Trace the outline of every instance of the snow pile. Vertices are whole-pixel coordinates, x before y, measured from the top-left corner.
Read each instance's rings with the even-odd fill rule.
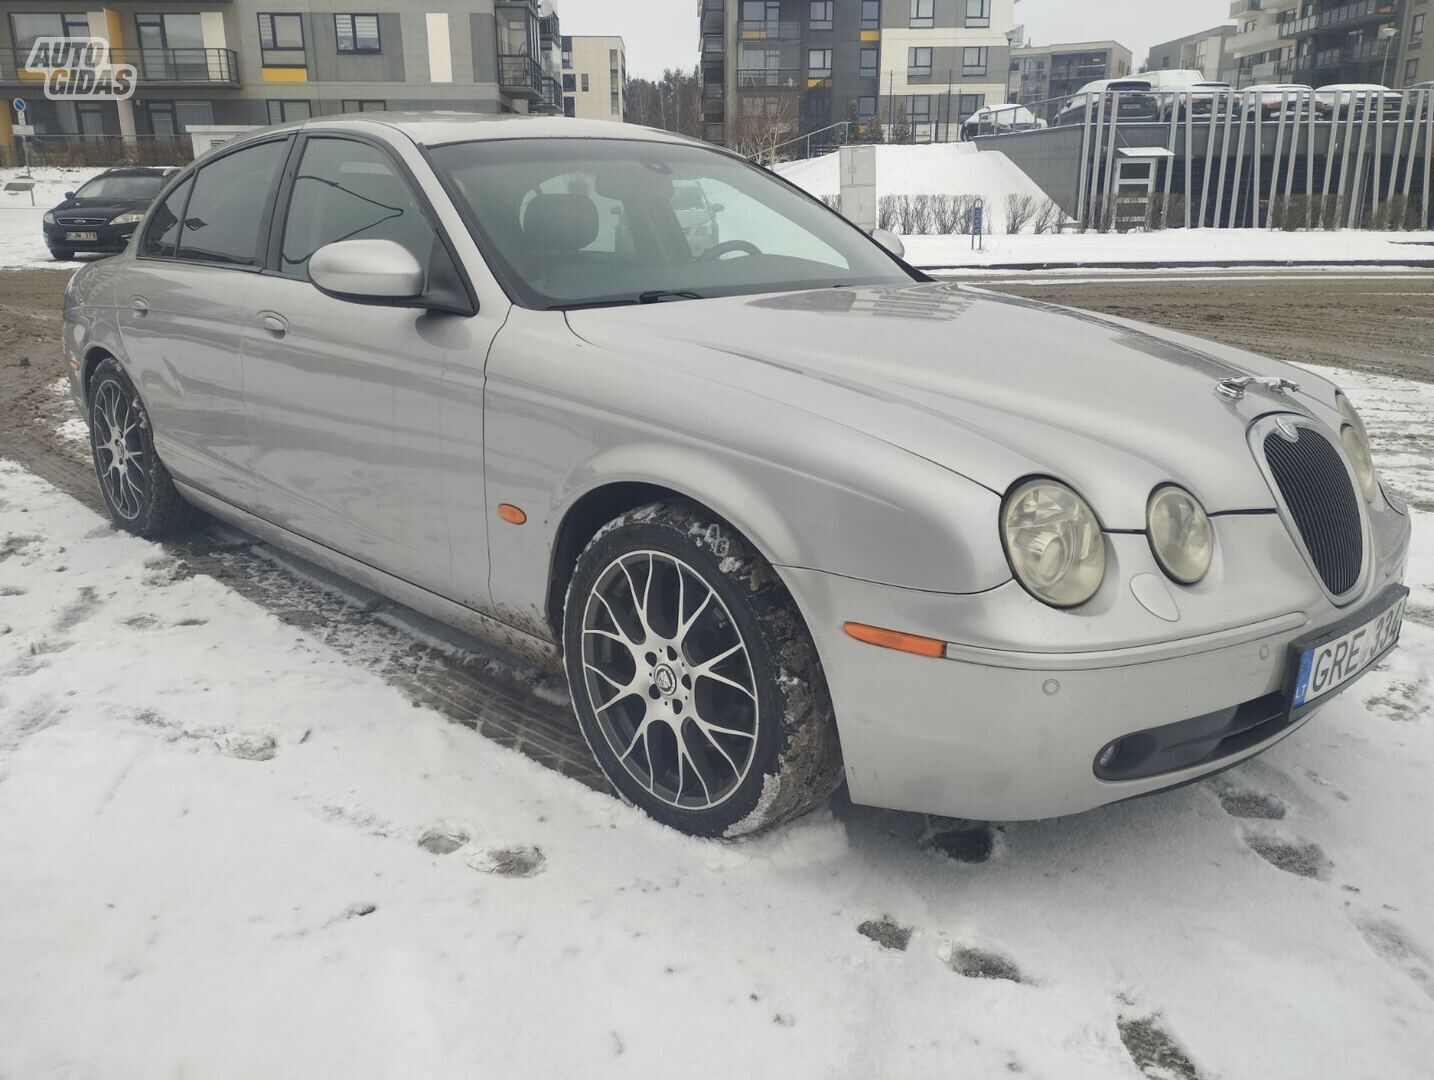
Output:
[[[1069,819],[957,834],[950,823],[839,805],[754,842],[695,842],[444,719],[330,645],[192,570],[163,547],[120,534],[80,504],[12,465],[0,465],[0,1076],[137,1078],[576,1076],[1034,1076],[1078,1080],[1161,1075],[1284,1078],[1427,1075],[1434,1025],[1434,821],[1434,495],[1434,385],[1345,375],[1395,487],[1416,500],[1411,603],[1401,651],[1262,759],[1206,783]]]
[[[1005,233],[1005,205],[1008,195],[1026,195],[1042,206],[1048,201],[1046,194],[1001,152],[978,151],[974,143],[942,143],[918,145],[877,145],[876,150],[877,197],[893,195],[966,195],[983,197],[990,229]],[[835,152],[816,158],[782,164],[776,170],[786,179],[819,198],[840,195],[839,153]]]
[[[0,168],[0,269],[27,266],[56,267],[78,267],[80,262],[59,263],[52,259],[44,242],[42,231],[42,214],[64,200],[65,192],[77,190],[84,182],[107,170],[101,168],[48,166],[35,168],[30,172],[35,183],[33,205],[30,192],[4,191],[4,185],[11,181],[28,179],[21,168]]]

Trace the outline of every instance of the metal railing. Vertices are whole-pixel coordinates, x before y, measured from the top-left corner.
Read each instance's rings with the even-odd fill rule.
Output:
[[[742,42],[765,41],[796,41],[801,39],[803,32],[802,24],[797,21],[777,20],[767,21],[742,21],[737,24],[737,38]]]
[[[115,49],[110,52],[110,63],[132,65],[141,84],[171,84],[219,85],[237,88],[240,84],[240,71],[236,51],[225,48],[144,48],[140,49]],[[0,82],[24,84],[44,82],[44,74],[28,68],[29,50],[9,49],[0,51]]]
[[[769,69],[765,68],[739,68],[737,72],[737,86],[741,88],[800,89],[804,84],[803,69],[797,68]]]
[[[538,61],[526,56],[500,56],[498,58],[498,80],[500,88],[505,91],[529,91],[535,94],[541,94],[542,69]]]

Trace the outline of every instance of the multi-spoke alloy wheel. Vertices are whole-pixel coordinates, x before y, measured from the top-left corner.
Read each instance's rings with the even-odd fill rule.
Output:
[[[842,773],[827,688],[809,635],[777,574],[731,528],[693,504],[675,501],[638,508],[608,523],[579,555],[567,595],[564,622],[565,662],[576,715],[599,765],[621,795],[665,823],[696,835],[723,836],[756,831],[803,812],[827,797]]]
[[[101,493],[113,520],[124,529],[146,537],[159,537],[191,523],[191,509],[176,490],[167,470],[156,454],[148,418],[132,383],[117,360],[106,358],[97,365],[89,381],[87,396],[93,461]]]
[[[690,565],[662,551],[630,552],[611,561],[590,592],[583,617],[583,664],[587,696],[604,739],[628,773],[657,798],[674,806],[703,811],[729,799],[751,769],[761,715],[747,645],[721,599]]]

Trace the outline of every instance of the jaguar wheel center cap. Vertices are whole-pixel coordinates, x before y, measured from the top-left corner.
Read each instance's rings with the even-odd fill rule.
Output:
[[[665,695],[670,695],[676,690],[678,682],[676,675],[670,666],[663,664],[654,671],[654,682],[660,692]]]

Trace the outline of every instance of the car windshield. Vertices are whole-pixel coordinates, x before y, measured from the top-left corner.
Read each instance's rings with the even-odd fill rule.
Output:
[[[686,145],[615,139],[517,139],[467,142],[436,147],[431,156],[465,205],[495,270],[525,306],[550,309],[911,281],[912,275],[874,243],[818,203],[744,161],[719,152]],[[690,213],[705,202],[704,214]]]
[[[98,177],[82,186],[76,193],[76,199],[152,199],[162,187],[165,177],[157,174],[123,174]]]

